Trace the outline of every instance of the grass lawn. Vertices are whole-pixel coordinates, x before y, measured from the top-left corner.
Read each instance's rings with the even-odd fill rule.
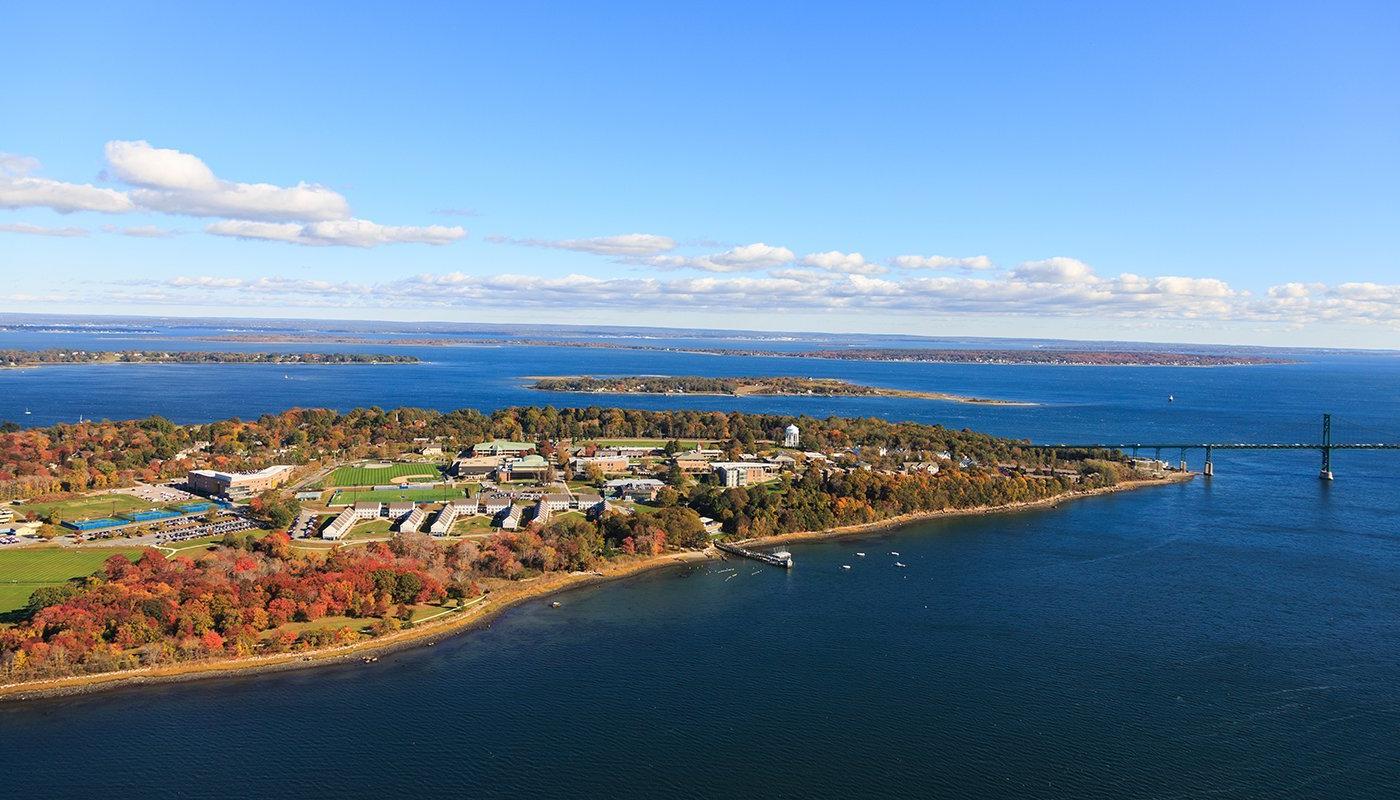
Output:
[[[29,513],[45,516],[51,513],[57,513],[63,520],[78,520],[105,517],[117,513],[146,510],[157,506],[132,496],[123,494],[90,495],[61,501],[27,503],[15,507],[16,514]]]
[[[392,521],[387,519],[375,519],[357,525],[344,537],[348,541],[383,537],[389,534]]]
[[[386,467],[374,468],[355,466],[346,466],[335,469],[325,480],[324,485],[332,487],[363,486],[386,485],[399,478],[418,476],[430,481],[439,481],[442,476],[439,464],[393,463]]]
[[[440,487],[431,489],[419,489],[343,490],[337,491],[327,505],[334,506],[345,506],[357,501],[364,502],[386,502],[404,501],[427,502],[441,502],[447,499],[461,498],[466,494],[462,487]]]
[[[460,518],[454,523],[450,532],[453,535],[462,535],[479,533],[491,530],[491,517],[483,515],[473,515],[468,517]]]
[[[38,548],[0,550],[0,613],[11,611],[24,606],[32,592],[41,586],[59,584],[71,578],[86,576],[96,572],[108,558],[119,553],[131,558],[138,557],[142,551],[138,549],[105,548],[67,549]]]

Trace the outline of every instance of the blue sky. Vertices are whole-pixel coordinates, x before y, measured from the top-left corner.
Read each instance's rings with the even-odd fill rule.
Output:
[[[666,324],[726,327],[1345,345],[1400,346],[1400,5],[1381,3],[1112,3],[706,4],[414,4],[388,12],[366,4],[241,4],[216,11],[193,4],[24,4],[7,10],[0,177],[0,306],[8,310]]]

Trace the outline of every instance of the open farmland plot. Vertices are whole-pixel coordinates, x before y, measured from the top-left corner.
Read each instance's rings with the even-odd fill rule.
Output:
[[[335,469],[325,480],[324,485],[333,487],[370,486],[390,484],[404,478],[415,479],[410,482],[427,482],[440,480],[442,476],[439,466],[432,464],[420,464],[394,463],[387,466],[368,467],[364,466],[346,466]]]
[[[34,590],[42,586],[60,584],[72,578],[87,576],[99,570],[107,559],[118,553],[134,559],[143,552],[138,549],[104,548],[69,549],[45,549],[14,549],[0,550],[0,614],[23,607]]]

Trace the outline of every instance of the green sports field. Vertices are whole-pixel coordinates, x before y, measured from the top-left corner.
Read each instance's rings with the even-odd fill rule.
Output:
[[[400,501],[429,502],[439,502],[464,496],[464,491],[461,487],[444,489],[440,487],[429,489],[417,489],[343,490],[337,491],[329,502],[329,506],[340,506],[349,505],[355,502],[381,502],[385,503]]]
[[[323,483],[329,487],[369,486],[388,484],[399,478],[421,476],[433,481],[441,480],[441,472],[438,466],[433,464],[417,464],[395,463],[385,467],[374,468],[359,466],[346,466],[335,469]]]
[[[42,586],[60,584],[71,578],[86,576],[96,572],[108,558],[119,553],[131,558],[138,557],[142,551],[138,549],[103,548],[69,549],[44,548],[40,549],[0,549],[0,614],[23,607],[34,590]]]
[[[103,494],[79,497],[71,499],[51,502],[33,502],[14,507],[17,514],[28,513],[43,517],[56,512],[63,520],[78,520],[105,517],[117,513],[146,510],[156,506],[133,496],[122,494]]]

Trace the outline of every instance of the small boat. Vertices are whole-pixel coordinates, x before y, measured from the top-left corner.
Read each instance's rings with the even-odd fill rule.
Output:
[[[898,568],[904,568],[908,566],[902,562],[895,562],[895,566]]]
[[[896,551],[890,551],[889,555],[899,557],[900,553]]]
[[[859,557],[865,557],[866,554],[863,552],[857,552],[855,555]]]
[[[26,407],[24,411],[25,416],[26,415],[31,415],[32,413],[30,409]]]
[[[551,607],[552,608],[560,608],[562,604],[558,601],[554,601],[550,603]]]
[[[848,565],[843,565],[845,564],[841,565],[841,569],[846,570],[850,570],[852,566]]]
[[[1168,398],[1168,402],[1174,402],[1174,395],[1169,394]]]

